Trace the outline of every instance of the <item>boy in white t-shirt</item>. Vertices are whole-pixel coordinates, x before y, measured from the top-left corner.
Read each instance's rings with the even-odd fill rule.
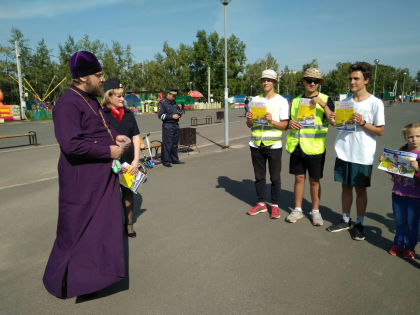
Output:
[[[345,100],[354,104],[354,113],[351,120],[356,124],[356,131],[339,131],[335,143],[335,149],[337,156],[334,171],[334,180],[342,183],[342,209],[343,217],[339,223],[331,226],[327,230],[331,232],[337,232],[346,230],[352,227],[351,233],[353,240],[365,240],[365,235],[363,225],[363,221],[367,205],[367,188],[370,184],[372,169],[376,147],[376,137],[383,135],[385,122],[383,102],[379,99],[369,93],[366,88],[371,78],[371,68],[369,64],[364,62],[358,62],[349,67],[349,77],[350,89],[354,96]],[[353,200],[353,186],[356,193],[356,199],[357,217],[356,224],[353,225],[349,215]],[[335,114],[330,116],[330,122],[335,125]]]
[[[249,143],[254,171],[255,177],[255,184],[258,203],[247,212],[248,215],[256,215],[260,213],[267,212],[266,199],[266,166],[268,161],[271,184],[271,209],[270,218],[275,219],[280,218],[278,203],[280,198],[281,184],[280,171],[281,173],[282,145],[282,131],[286,129],[288,125],[289,113],[289,105],[286,99],[275,92],[274,88],[278,78],[277,73],[273,70],[269,69],[262,72],[261,83],[263,90],[263,94],[257,96],[252,99],[251,110],[246,113],[246,124],[251,130],[251,140]],[[253,117],[253,109],[259,106],[264,115],[263,117]]]

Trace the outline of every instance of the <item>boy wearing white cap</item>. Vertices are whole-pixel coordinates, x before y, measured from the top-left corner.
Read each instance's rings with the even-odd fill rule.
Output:
[[[286,129],[288,125],[289,113],[289,106],[287,100],[275,92],[274,87],[278,79],[277,73],[273,70],[263,70],[261,78],[261,82],[263,90],[263,94],[254,97],[251,103],[251,111],[246,112],[246,124],[251,130],[251,140],[249,143],[251,152],[251,156],[255,175],[255,184],[257,195],[258,203],[246,213],[249,215],[256,215],[263,212],[267,212],[267,207],[265,203],[266,185],[266,165],[268,161],[271,184],[271,218],[276,219],[280,218],[278,204],[280,195],[281,183],[280,175],[281,169],[282,147],[282,131]],[[258,105],[259,108],[263,108],[265,113],[262,119],[256,120],[253,119],[252,107]]]

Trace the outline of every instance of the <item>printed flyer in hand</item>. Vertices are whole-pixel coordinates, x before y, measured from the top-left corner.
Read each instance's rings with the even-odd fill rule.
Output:
[[[132,166],[126,162],[122,164],[122,167],[126,168],[128,170],[124,173],[119,173],[120,184],[136,193],[141,184],[145,182],[147,178],[147,175],[140,171],[139,171],[137,175],[130,174],[129,171],[131,170]]]
[[[407,152],[387,149],[385,148],[383,153],[384,159],[379,165],[378,168],[379,169],[395,174],[406,177],[413,178],[415,171],[411,166],[409,162],[416,161],[417,155],[414,153]]]
[[[250,111],[251,111],[253,115],[253,119],[254,123],[265,125],[269,124],[268,123],[267,120],[264,119],[264,117],[267,112],[267,105],[263,102],[257,102],[251,101],[250,106]]]
[[[301,98],[299,105],[297,117],[297,121],[303,126],[301,127],[314,127],[315,125],[315,106],[310,103],[312,99],[306,98]]]
[[[354,105],[352,102],[336,101],[335,104],[335,116],[337,130],[346,131],[356,131],[356,124],[350,121],[351,118],[354,113]]]

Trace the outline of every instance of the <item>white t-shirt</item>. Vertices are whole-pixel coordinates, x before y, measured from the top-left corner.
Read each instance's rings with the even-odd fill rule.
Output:
[[[268,99],[262,96],[257,96],[253,97],[252,102],[265,103],[267,107],[267,111],[272,114],[272,120],[279,122],[282,120],[289,120],[289,106],[288,102],[285,98],[278,94],[273,97]],[[271,149],[275,149],[282,148],[282,144],[280,141],[279,143],[271,146]],[[259,148],[252,140],[248,143],[250,147]]]
[[[373,165],[376,148],[376,138],[377,136],[364,130],[364,128],[356,124],[356,132],[346,131],[339,131],[335,141],[335,150],[338,158],[345,161],[365,165]],[[353,103],[355,112],[361,114],[363,120],[376,126],[385,126],[384,106],[382,101],[374,96],[372,95],[364,101],[357,102],[351,97],[344,100]]]

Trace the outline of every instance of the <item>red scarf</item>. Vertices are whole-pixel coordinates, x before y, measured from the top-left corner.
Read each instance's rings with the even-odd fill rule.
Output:
[[[124,115],[124,107],[119,108],[118,110],[115,108],[111,106],[110,108],[111,112],[111,113],[116,120],[120,122],[121,122]]]

